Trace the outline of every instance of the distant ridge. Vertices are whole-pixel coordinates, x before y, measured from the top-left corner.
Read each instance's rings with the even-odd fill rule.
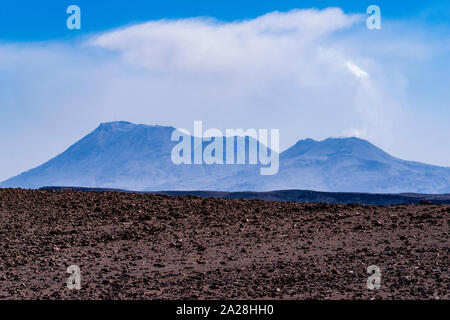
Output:
[[[260,165],[175,165],[171,160],[171,151],[178,142],[171,141],[171,135],[175,128],[166,126],[135,124],[124,121],[101,123],[97,128],[56,157],[37,167],[0,183],[0,188],[16,187],[37,189],[43,186],[70,186],[148,191],[169,190],[174,191],[197,190],[221,190],[230,192],[247,191],[294,190],[318,190],[326,192],[350,192],[396,194],[402,193],[441,194],[450,193],[450,168],[430,165],[396,158],[388,154],[368,141],[354,137],[346,138],[331,138],[320,141],[310,139],[300,140],[296,144],[279,155],[279,172],[272,176],[260,176]],[[210,143],[204,142],[203,147]]]
[[[352,204],[377,205],[389,206],[390,205],[411,204],[422,204],[426,203],[439,204],[450,204],[450,194],[435,195],[419,194],[385,194],[353,193],[323,192],[304,190],[285,190],[265,192],[231,192],[209,191],[165,191],[145,192],[111,189],[72,187],[44,187],[40,190],[68,190],[88,192],[125,192],[136,193],[159,194],[174,196],[196,196],[210,198],[216,198],[258,200],[286,202],[288,201],[304,203]]]

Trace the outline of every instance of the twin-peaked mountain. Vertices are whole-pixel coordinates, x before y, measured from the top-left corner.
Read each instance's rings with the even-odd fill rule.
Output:
[[[389,193],[411,192],[420,193],[450,193],[450,168],[441,167],[406,161],[393,157],[366,141],[356,138],[331,138],[320,142],[310,139],[302,140],[279,155],[279,170],[276,175],[266,176],[260,174],[260,165],[242,165],[174,164],[171,158],[172,149],[179,143],[170,140],[175,127],[137,125],[127,122],[113,122],[103,124],[59,155],[45,163],[35,168],[0,183],[0,187],[39,188],[43,186],[69,186],[111,188],[145,191],[178,190],[262,191],[296,189],[344,192],[366,192]],[[248,143],[251,138],[246,138],[246,154],[247,160],[249,155]],[[203,148],[209,143],[204,141]]]

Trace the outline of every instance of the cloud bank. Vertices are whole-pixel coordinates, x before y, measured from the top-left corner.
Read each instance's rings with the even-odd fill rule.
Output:
[[[283,13],[273,12],[254,19],[227,23],[208,18],[152,21],[90,36],[73,42],[0,44],[0,86],[2,123],[1,134],[9,137],[0,142],[1,150],[10,150],[11,160],[3,160],[2,179],[39,164],[60,152],[102,122],[117,120],[126,120],[139,123],[169,125],[191,129],[195,120],[202,120],[206,128],[280,128],[280,143],[283,150],[305,136],[320,139],[332,136],[356,136],[367,139],[395,154],[405,158],[450,166],[450,151],[442,151],[435,135],[427,133],[437,118],[450,120],[446,114],[434,117],[431,109],[428,124],[422,122],[420,132],[410,129],[421,121],[418,110],[412,107],[408,89],[410,79],[405,65],[399,63],[407,57],[414,62],[432,66],[431,57],[435,56],[436,46],[423,38],[413,37],[414,30],[404,30],[401,25],[392,25],[392,31],[376,34],[366,29],[363,15],[347,15],[337,7],[323,10],[295,10]],[[404,142],[413,140],[415,135],[422,137],[422,146],[429,149],[428,156]],[[408,48],[414,47],[416,56],[410,56]],[[441,135],[449,134],[449,130],[442,126]]]

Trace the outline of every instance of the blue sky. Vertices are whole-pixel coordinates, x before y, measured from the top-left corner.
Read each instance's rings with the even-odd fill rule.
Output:
[[[0,149],[8,151],[8,157],[0,158],[0,181],[36,166],[55,156],[103,122],[121,120],[138,123],[168,125],[192,130],[193,120],[203,120],[205,128],[253,128],[280,129],[280,144],[282,150],[307,137],[322,139],[332,136],[357,136],[368,140],[397,157],[450,167],[450,31],[450,1],[268,1],[11,1],[0,5],[0,137]],[[82,27],[80,31],[66,29],[66,9],[71,3],[81,7]],[[368,30],[366,9],[371,3],[381,6],[382,30]]]
[[[324,8],[336,6],[350,13],[363,13],[369,5],[376,4],[383,8],[383,17],[390,19],[408,19],[433,24],[448,24],[450,20],[450,2],[446,0],[423,1],[380,0],[376,1],[344,0],[333,1],[321,0],[286,0],[276,1],[272,0],[242,1],[231,0],[223,1],[199,0],[190,1],[180,0],[153,1],[145,0],[122,1],[104,0],[78,0],[74,1],[46,0],[37,1],[33,0],[22,0],[18,1],[5,1],[1,3],[0,18],[0,39],[16,41],[38,40],[39,41],[51,39],[76,36],[78,32],[71,32],[65,28],[65,10],[71,4],[79,5],[82,9],[83,17],[83,29],[78,33],[85,33],[102,31],[128,24],[166,18],[181,18],[197,16],[209,16],[226,21],[253,18],[275,10],[288,11],[294,8]]]

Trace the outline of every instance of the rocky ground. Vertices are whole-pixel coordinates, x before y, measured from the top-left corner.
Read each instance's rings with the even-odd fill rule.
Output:
[[[252,200],[209,199],[191,196],[179,197],[111,192],[48,191],[3,189],[0,194],[0,299],[272,299],[450,299],[449,260],[450,206],[430,204],[383,206],[309,204]],[[69,290],[66,286],[69,265],[79,265],[81,272],[81,290]],[[367,267],[376,264],[381,270],[381,289],[367,290]]]

